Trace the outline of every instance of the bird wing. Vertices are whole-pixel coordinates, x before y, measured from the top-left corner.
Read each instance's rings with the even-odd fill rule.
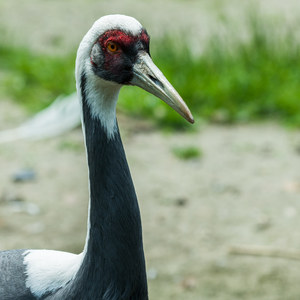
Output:
[[[26,121],[17,128],[0,131],[0,143],[10,142],[23,139],[28,140],[38,140],[53,137],[64,133],[78,126],[81,121],[79,103],[77,99],[77,94],[74,93],[66,97],[59,97],[50,105],[46,108],[35,115],[30,119]]]

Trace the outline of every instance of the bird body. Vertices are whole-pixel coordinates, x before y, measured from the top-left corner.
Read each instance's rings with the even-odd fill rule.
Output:
[[[14,250],[0,252],[0,300],[39,299],[81,299],[92,300],[96,299],[111,300],[124,299],[139,300],[148,299],[146,272],[142,236],[142,230],[139,207],[121,139],[116,118],[116,106],[119,92],[122,85],[137,85],[159,97],[171,106],[188,120],[193,123],[191,114],[183,101],[149,57],[149,36],[140,23],[133,18],[120,15],[104,16],[96,21],[83,39],[78,49],[76,63],[76,84],[82,112],[81,116],[89,173],[89,188],[90,196],[87,237],[83,252],[78,255],[64,252],[47,250]]]

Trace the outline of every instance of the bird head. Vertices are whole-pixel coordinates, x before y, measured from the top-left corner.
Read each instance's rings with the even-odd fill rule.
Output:
[[[147,32],[137,20],[131,17],[120,15],[108,15],[97,20],[83,39],[78,50],[76,64],[76,72],[77,84],[80,84],[80,77],[82,73],[89,77],[90,81],[97,81],[102,88],[106,85],[106,89],[112,90],[113,89],[118,90],[123,85],[131,85],[138,86],[156,96],[164,101],[188,121],[192,123],[194,122],[193,118],[187,106],[180,96],[158,68],[153,62],[150,56],[149,47],[150,38]]]

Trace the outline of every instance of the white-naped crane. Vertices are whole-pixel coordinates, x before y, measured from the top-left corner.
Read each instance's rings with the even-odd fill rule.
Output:
[[[78,255],[59,251],[43,250],[13,250],[0,252],[0,300],[34,299],[119,300],[139,300],[148,299],[147,284],[139,207],[123,147],[116,118],[116,105],[120,88],[124,85],[133,85],[138,86],[160,98],[190,122],[194,122],[191,113],[183,100],[152,61],[149,54],[149,37],[146,31],[138,21],[131,17],[120,15],[108,15],[97,20],[80,43],[76,60],[76,84],[82,110],[82,124],[86,147],[87,160],[89,171],[89,186],[90,194],[87,238],[83,252]]]

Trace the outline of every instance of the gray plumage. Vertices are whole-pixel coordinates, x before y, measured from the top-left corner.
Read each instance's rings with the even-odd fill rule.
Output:
[[[4,251],[0,252],[0,294],[1,300],[27,300],[36,299],[31,293],[29,289],[25,285],[26,276],[25,273],[25,267],[23,263],[24,255],[24,250],[13,250],[9,251]]]

